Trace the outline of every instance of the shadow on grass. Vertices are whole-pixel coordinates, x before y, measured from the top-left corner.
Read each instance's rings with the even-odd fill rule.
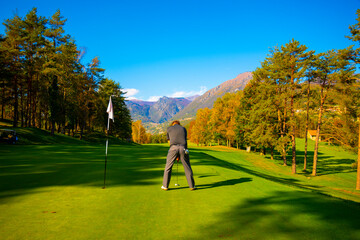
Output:
[[[85,185],[102,188],[103,184],[104,172],[105,146],[73,145],[33,145],[31,146],[0,146],[0,199],[4,199],[21,195],[36,191],[44,187]],[[168,148],[164,146],[152,146],[110,145],[108,153],[107,178],[106,176],[107,187],[123,185],[149,185],[159,181],[157,178],[162,177]]]
[[[197,188],[201,190],[202,189],[206,189],[219,187],[226,186],[231,186],[236,185],[241,183],[250,182],[252,181],[252,178],[240,178],[236,179],[233,179],[217,182],[209,184],[207,184],[197,185]]]
[[[232,179],[218,182],[216,182],[209,184],[204,184],[196,185],[196,191],[200,190],[213,188],[227,186],[233,186],[241,183],[250,182],[252,181],[252,178],[240,178],[236,179]],[[179,186],[175,187],[169,187],[168,191],[170,191],[182,189],[187,189],[190,187],[186,186]]]
[[[357,170],[352,169],[350,165],[355,162],[355,160],[346,158],[338,158],[335,156],[329,154],[325,154],[321,152],[318,152],[317,174],[318,176],[325,175],[340,173],[345,173],[354,172]],[[296,158],[298,173],[307,175],[312,173],[314,151],[307,151],[307,172],[301,172],[303,169],[305,152],[297,150],[296,153]],[[275,162],[282,166],[283,161],[280,155],[276,154],[274,156]],[[288,152],[287,157],[287,165],[291,166],[292,157],[290,152]],[[267,155],[266,158],[270,159],[270,156]]]
[[[215,223],[208,226],[204,229],[198,229],[206,234],[203,239],[211,238],[246,239],[350,239],[359,239],[360,235],[360,230],[358,226],[358,217],[360,214],[360,205],[357,203],[330,198],[313,193],[300,191],[294,192],[288,192],[278,191],[271,195],[259,198],[251,198],[218,215]]]
[[[296,187],[298,188],[305,189],[315,190],[320,192],[321,186],[306,184],[302,183],[298,180],[293,178],[279,177],[260,172],[246,167],[239,163],[235,164],[215,157],[210,154],[214,150],[207,149],[202,149],[201,152],[197,151],[192,151],[192,160],[202,159],[195,164],[200,165],[211,165],[239,171],[247,173],[254,176],[278,183]]]

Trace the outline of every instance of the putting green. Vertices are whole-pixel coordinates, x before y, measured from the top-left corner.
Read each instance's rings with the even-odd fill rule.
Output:
[[[16,146],[0,145],[0,239],[251,239],[360,239],[360,230],[358,223],[360,212],[360,194],[352,190],[355,183],[355,171],[343,171],[308,179],[304,174],[290,175],[289,169],[256,154],[216,147],[210,148],[191,147],[190,152],[195,181],[199,190],[189,191],[181,164],[179,167],[179,187],[175,187],[175,172],[174,170],[169,192],[160,190],[167,149],[167,145],[110,145],[108,163],[107,188],[102,190],[105,146],[53,145],[30,145]]]

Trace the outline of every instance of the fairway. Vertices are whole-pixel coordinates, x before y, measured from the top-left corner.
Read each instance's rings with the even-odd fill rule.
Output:
[[[107,188],[102,190],[105,146],[96,145],[28,145],[18,146],[0,145],[0,239],[208,239],[360,239],[360,230],[358,222],[360,214],[360,194],[351,191],[355,183],[355,172],[344,173],[308,178],[302,175],[293,175],[287,174],[289,170],[270,160],[253,153],[218,147],[209,148],[191,147],[190,154],[197,191],[189,191],[182,166],[179,165],[179,187],[175,187],[176,168],[173,169],[173,175],[169,191],[160,190],[168,145],[110,145],[108,161]],[[327,183],[340,178],[345,179],[333,184],[338,187],[332,187]],[[341,187],[347,191],[337,191]]]

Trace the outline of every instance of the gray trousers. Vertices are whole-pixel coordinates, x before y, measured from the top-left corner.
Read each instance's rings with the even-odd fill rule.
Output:
[[[189,154],[185,154],[185,150],[184,146],[178,145],[172,145],[169,150],[167,156],[166,166],[165,167],[163,181],[163,187],[168,188],[170,182],[172,169],[177,157],[180,157],[180,159],[184,168],[185,173],[188,184],[190,188],[194,188],[195,186],[192,169],[190,163]]]

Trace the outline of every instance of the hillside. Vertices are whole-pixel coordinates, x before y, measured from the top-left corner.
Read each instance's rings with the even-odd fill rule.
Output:
[[[195,117],[198,109],[206,108],[212,108],[217,98],[221,97],[227,93],[232,93],[244,89],[247,84],[252,78],[252,72],[246,72],[241,74],[240,74],[235,78],[227,81],[221,84],[216,87],[211,89],[202,95],[203,96],[198,97],[188,105],[182,110],[177,113],[172,119],[179,119],[183,120]]]
[[[187,106],[191,101],[187,99],[183,98],[174,98],[162,97],[153,105],[150,108],[149,114],[150,120],[156,123],[161,123],[166,122],[171,119],[174,115]]]
[[[161,97],[158,101],[154,102],[143,101],[139,100],[130,100],[126,101],[127,106],[129,109],[133,120],[140,120],[145,123],[149,122],[154,123],[161,123],[166,122],[171,119],[174,115],[184,108],[190,103],[192,98],[177,98]],[[192,97],[195,98],[196,96]]]
[[[36,128],[24,128],[18,127],[16,128],[12,127],[9,121],[4,121],[0,121],[0,129],[11,129],[16,131],[19,141],[14,145],[45,145],[52,144],[75,145],[79,145],[104,144],[106,140],[106,135],[102,132],[84,132],[83,136],[83,140],[79,140],[79,133],[76,133],[74,137],[58,133],[51,135],[50,131],[45,130]],[[110,144],[129,144],[129,143],[109,135],[108,139]],[[0,142],[0,145],[9,145],[5,142]]]
[[[150,108],[155,102],[151,102],[138,100],[129,100],[125,102],[127,106],[130,111],[131,115],[131,118],[134,120],[140,120],[144,122],[149,122],[150,120],[149,114]]]
[[[162,97],[156,102],[151,102],[139,100],[127,100],[126,104],[130,111],[133,120],[141,120],[147,131],[153,134],[164,132],[168,125],[168,121],[177,119],[181,121],[182,125],[188,124],[196,115],[197,110],[203,108],[212,108],[217,98],[221,97],[227,93],[232,93],[244,89],[247,84],[252,78],[252,72],[246,72],[241,74],[240,74],[235,78],[224,82],[216,87],[209,90],[201,96],[198,95],[186,98],[176,98]]]

